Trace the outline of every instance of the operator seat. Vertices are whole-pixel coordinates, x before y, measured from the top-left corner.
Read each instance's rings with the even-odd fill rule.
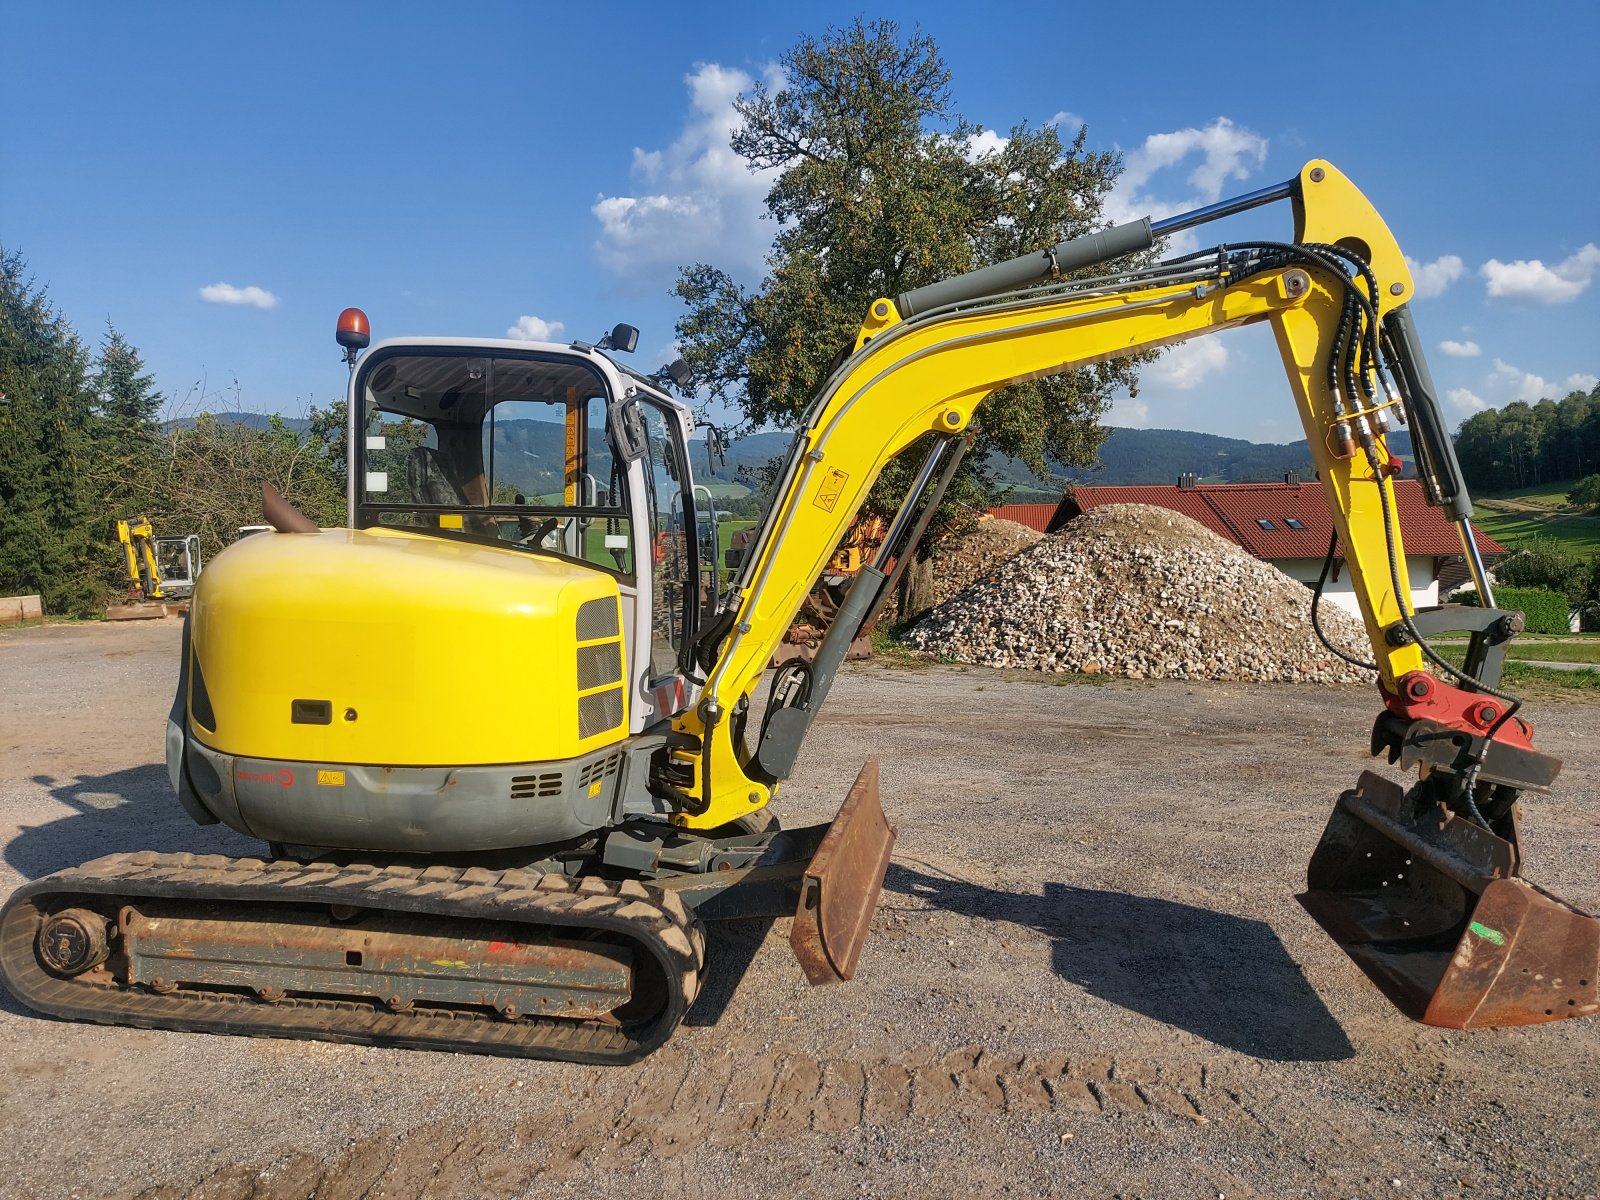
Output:
[[[406,479],[412,499],[418,503],[467,506],[467,502],[462,490],[452,477],[448,468],[448,461],[437,449],[419,445],[408,453],[406,460]]]

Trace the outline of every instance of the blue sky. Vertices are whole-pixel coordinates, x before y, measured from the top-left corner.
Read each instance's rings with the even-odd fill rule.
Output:
[[[671,358],[676,267],[703,258],[756,283],[773,226],[758,216],[765,187],[726,148],[733,96],[774,67],[793,39],[866,14],[921,25],[947,57],[957,109],[1000,134],[1017,122],[1086,122],[1091,147],[1122,150],[1128,167],[1116,209],[1159,215],[1291,177],[1307,157],[1330,158],[1368,193],[1417,265],[1425,294],[1414,306],[1452,422],[1479,408],[1591,387],[1600,371],[1600,106],[1592,81],[1600,8],[1591,4],[1098,5],[997,3],[854,6],[460,4],[56,5],[0,0],[7,65],[0,108],[0,244],[22,252],[59,309],[92,341],[108,316],[140,349],[176,408],[220,405],[296,413],[343,391],[333,318],[347,304],[367,309],[377,337],[416,334],[505,336],[510,330],[592,340],[620,319],[641,327],[640,364],[650,369]],[[1255,328],[1189,344],[1146,370],[1138,399],[1120,398],[1111,423],[1194,429],[1263,441],[1300,436],[1269,334]],[[1284,206],[1211,227],[1207,239],[1289,233]]]

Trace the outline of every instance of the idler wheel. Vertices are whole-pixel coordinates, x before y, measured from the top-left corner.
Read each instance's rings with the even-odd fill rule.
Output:
[[[51,915],[44,922],[37,936],[37,950],[40,959],[49,970],[61,976],[76,976],[104,962],[109,955],[109,920],[102,915],[88,909],[70,908]]]

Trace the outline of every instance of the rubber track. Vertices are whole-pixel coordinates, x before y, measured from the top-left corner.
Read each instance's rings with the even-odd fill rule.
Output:
[[[475,868],[310,864],[223,856],[142,852],[112,855],[32,881],[15,891],[0,914],[0,981],[20,1000],[40,1012],[68,1019],[150,1028],[306,1039],[602,1064],[630,1063],[657,1048],[671,1035],[697,994],[704,962],[704,929],[678,898],[639,882]],[[456,918],[521,922],[560,929],[604,932],[624,936],[639,956],[653,959],[663,978],[665,1001],[658,1013],[628,1026],[534,1014],[513,1022],[489,1012],[421,1008],[397,1014],[367,1001],[292,997],[273,1004],[235,993],[181,989],[168,994],[59,978],[43,969],[35,955],[35,938],[45,915],[88,898],[120,904],[149,900],[333,905]]]

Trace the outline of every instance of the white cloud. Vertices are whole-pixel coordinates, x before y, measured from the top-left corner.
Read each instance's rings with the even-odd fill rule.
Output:
[[[1464,272],[1463,259],[1455,255],[1444,255],[1430,262],[1425,263],[1405,255],[1405,261],[1412,274],[1416,290],[1416,298],[1425,299],[1442,295]]]
[[[992,130],[986,129],[979,132],[970,142],[967,149],[967,157],[969,161],[976,162],[986,157],[997,154],[1004,150],[1009,143],[1009,139]]]
[[[754,80],[745,72],[711,63],[698,66],[686,79],[692,108],[681,133],[669,147],[657,150],[634,148],[631,175],[636,195],[601,196],[591,208],[602,229],[594,247],[604,266],[637,279],[642,271],[675,267],[700,259],[734,270],[760,271],[774,230],[761,222],[764,200],[775,175],[770,171],[753,171],[729,146],[731,135],[741,122],[732,105],[737,97],[753,88]],[[768,69],[767,86],[782,86],[776,67]]]
[[[1564,303],[1573,300],[1587,288],[1600,264],[1600,248],[1591,242],[1555,266],[1547,266],[1540,260],[1517,260],[1507,263],[1492,258],[1480,268],[1490,297],[1525,300],[1548,304]]]
[[[1483,410],[1487,407],[1486,402],[1469,389],[1459,388],[1447,391],[1446,399],[1449,404],[1464,415]]]
[[[1557,400],[1574,391],[1589,391],[1600,381],[1596,376],[1585,373],[1572,373],[1563,381],[1548,380],[1538,374],[1526,371],[1499,358],[1494,358],[1492,370],[1485,380],[1485,386],[1501,398],[1500,403],[1519,401],[1534,403],[1542,399]]]
[[[1058,112],[1046,121],[1044,125],[1056,127],[1064,140],[1070,140],[1085,123],[1084,118],[1074,113],[1064,110]]]
[[[1167,348],[1158,360],[1141,370],[1141,380],[1146,384],[1167,386],[1178,390],[1191,390],[1211,375],[1228,367],[1229,353],[1226,345],[1216,338],[1205,337],[1191,340]]]
[[[1124,169],[1107,201],[1107,214],[1118,223],[1148,215],[1160,218],[1218,201],[1228,180],[1244,180],[1265,161],[1269,140],[1223,117],[1218,117],[1202,129],[1192,128],[1149,135],[1140,147],[1124,155]],[[1150,186],[1155,175],[1191,160],[1196,155],[1201,156],[1186,176],[1188,195],[1158,197]]]
[[[527,341],[557,341],[564,328],[564,323],[559,321],[548,321],[532,315],[521,315],[513,326],[507,329],[506,336],[512,339]]]
[[[1459,358],[1470,358],[1479,356],[1482,352],[1480,346],[1472,340],[1460,341],[1446,339],[1439,342],[1439,349],[1447,356]]]
[[[1109,426],[1135,428],[1147,428],[1150,416],[1149,404],[1122,393],[1115,397],[1104,419],[1105,424]]]
[[[279,299],[276,295],[257,286],[249,286],[242,288],[223,282],[202,287],[199,291],[200,298],[205,302],[218,304],[251,306],[263,309],[271,309],[279,303]]]

